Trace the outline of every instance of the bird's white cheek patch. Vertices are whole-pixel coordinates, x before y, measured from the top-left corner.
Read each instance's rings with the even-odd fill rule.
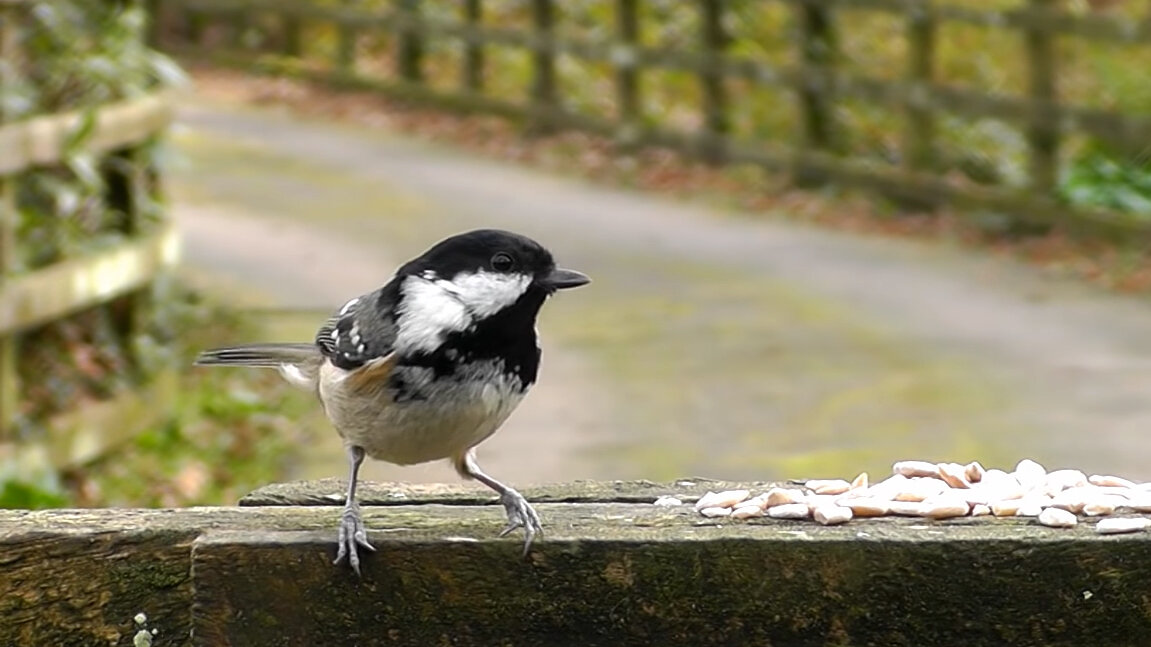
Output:
[[[396,346],[401,352],[422,351],[434,351],[441,343],[445,333],[465,330],[472,322],[467,310],[460,300],[441,286],[442,281],[430,281],[418,276],[409,276],[402,285],[403,299],[399,310]]]
[[[515,303],[527,290],[532,280],[531,275],[496,273],[481,271],[474,273],[462,273],[449,280],[441,280],[436,283],[443,285],[444,289],[451,292],[478,318],[488,317]]]

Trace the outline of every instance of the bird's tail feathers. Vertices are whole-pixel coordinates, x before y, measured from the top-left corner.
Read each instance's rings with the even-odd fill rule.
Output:
[[[195,365],[224,365],[277,368],[285,364],[294,365],[304,365],[318,361],[320,357],[317,347],[310,343],[262,343],[213,349],[201,352],[194,362]]]

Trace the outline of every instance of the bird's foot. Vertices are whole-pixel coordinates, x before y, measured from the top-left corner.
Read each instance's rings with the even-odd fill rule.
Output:
[[[361,547],[374,552],[375,548],[368,542],[365,527],[361,517],[358,505],[352,504],[344,508],[339,526],[338,541],[338,550],[336,558],[333,563],[338,564],[347,558],[349,564],[357,575],[361,574],[358,550]]]
[[[509,488],[500,496],[500,501],[505,508],[508,518],[508,525],[500,532],[501,537],[505,536],[518,528],[524,528],[525,538],[523,553],[526,558],[536,533],[542,533],[542,526],[539,515],[524,497],[515,490]]]

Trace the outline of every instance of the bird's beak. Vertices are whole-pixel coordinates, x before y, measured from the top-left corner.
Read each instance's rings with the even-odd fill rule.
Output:
[[[578,287],[586,284],[590,282],[590,278],[584,274],[577,271],[565,269],[557,268],[540,280],[543,285],[551,289],[562,289]]]

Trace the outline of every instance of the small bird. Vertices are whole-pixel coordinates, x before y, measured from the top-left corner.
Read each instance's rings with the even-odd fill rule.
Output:
[[[542,526],[538,514],[520,493],[483,472],[476,461],[475,448],[502,425],[537,379],[541,354],[536,331],[537,314],[545,301],[558,290],[586,285],[590,279],[580,272],[557,268],[550,252],[532,239],[505,230],[481,229],[449,237],[403,265],[383,287],[348,301],[318,330],[313,343],[266,343],[214,349],[200,353],[195,364],[276,368],[290,383],[314,392],[344,443],[349,463],[348,488],[339,526],[336,565],[346,559],[357,575],[360,571],[359,547],[371,551],[355,494],[358,472],[365,456],[403,466],[447,458],[463,478],[474,478],[497,492],[509,520],[500,537],[522,527],[525,533],[524,555]]]

